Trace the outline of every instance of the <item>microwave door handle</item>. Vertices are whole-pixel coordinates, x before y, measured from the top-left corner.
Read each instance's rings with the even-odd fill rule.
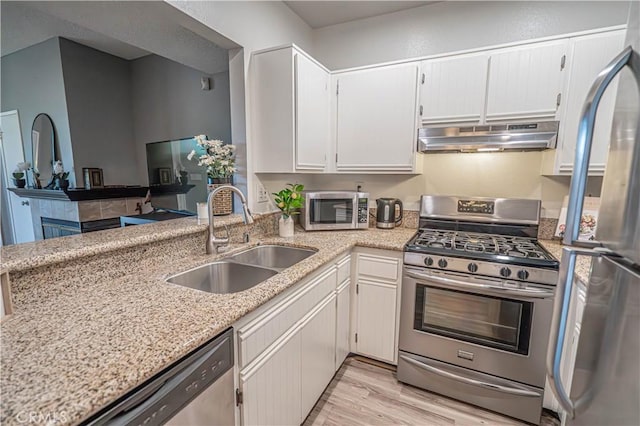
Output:
[[[544,299],[554,297],[553,291],[506,288],[490,284],[476,283],[470,283],[454,279],[420,273],[413,270],[404,270],[409,277],[419,280],[427,280],[441,287],[448,288],[455,288],[469,291],[475,289],[484,290],[493,294],[504,295],[508,295],[522,298],[537,299]]]
[[[585,386],[583,394],[575,401],[571,399],[561,380],[560,373],[563,349],[566,338],[568,316],[572,295],[576,259],[578,255],[593,257],[602,257],[603,251],[580,249],[564,247],[562,253],[560,268],[559,279],[556,290],[547,356],[547,376],[550,386],[560,405],[572,418],[587,408],[601,385],[602,380],[604,356],[601,349],[596,372],[590,379],[589,383]],[[612,337],[606,335],[600,347],[606,351]],[[607,322],[607,330],[612,327],[610,317]],[[605,334],[615,334],[611,332]]]
[[[462,376],[427,364],[414,359],[405,355],[400,355],[401,359],[414,366],[429,372],[435,374],[460,382],[471,385],[504,393],[521,396],[532,397],[536,397],[540,398],[542,395],[536,392],[518,388],[508,387],[494,383],[490,383]]]
[[[629,63],[633,53],[632,47],[628,46],[602,70],[592,85],[585,101],[579,123],[579,127],[574,164],[574,172],[570,187],[565,233],[563,240],[564,245],[584,246],[593,248],[601,244],[594,242],[578,241],[580,225],[586,186],[596,115],[599,104],[607,88],[616,75]]]

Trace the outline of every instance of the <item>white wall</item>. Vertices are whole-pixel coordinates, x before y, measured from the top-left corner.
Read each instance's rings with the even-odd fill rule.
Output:
[[[557,1],[553,2],[533,1],[473,1],[469,2],[447,1],[375,17],[324,27],[313,31],[313,54],[319,61],[332,70],[482,47],[627,23],[628,2],[607,1],[603,2],[591,2]]]
[[[312,50],[312,29],[282,2],[274,1],[249,1],[245,2],[221,1],[210,2],[165,0],[169,4],[211,28],[225,37],[242,46],[243,50],[230,50],[230,69],[232,141],[238,148],[237,152],[239,171],[235,184],[248,195],[253,209],[258,212],[266,205],[256,205],[252,200],[256,200],[255,183],[250,150],[246,148],[251,142],[249,105],[251,97],[248,78],[250,66],[250,58],[253,51],[284,44],[294,43],[306,50]],[[241,176],[247,176],[246,183],[241,180]]]

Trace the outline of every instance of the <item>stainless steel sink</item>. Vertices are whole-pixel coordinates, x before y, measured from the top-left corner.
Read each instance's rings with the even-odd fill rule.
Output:
[[[307,258],[315,253],[315,250],[292,247],[275,245],[263,245],[252,248],[229,257],[228,260],[244,264],[254,265],[281,270],[289,267]]]
[[[260,283],[277,274],[276,270],[256,266],[224,261],[218,261],[178,274],[167,279],[168,282],[211,293],[225,294],[226,293],[234,293],[246,290]]]

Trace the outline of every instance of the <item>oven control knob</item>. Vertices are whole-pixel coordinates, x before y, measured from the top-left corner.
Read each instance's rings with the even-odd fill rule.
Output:
[[[478,269],[478,265],[475,263],[469,263],[467,268],[469,272],[476,273]]]
[[[446,268],[448,264],[448,262],[443,258],[441,258],[438,262],[438,266],[441,268]]]
[[[504,267],[500,269],[500,275],[505,278],[510,276],[511,275],[511,271],[510,268],[506,267]]]
[[[424,264],[427,266],[432,266],[434,262],[432,258],[430,257],[426,257],[424,260]]]
[[[519,270],[517,274],[518,279],[523,280],[527,280],[529,276],[529,272],[526,270]]]

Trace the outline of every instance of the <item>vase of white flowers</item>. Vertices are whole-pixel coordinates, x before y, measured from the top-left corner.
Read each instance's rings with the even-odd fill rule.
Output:
[[[197,160],[199,166],[205,166],[208,179],[208,190],[209,192],[220,186],[231,184],[233,175],[236,171],[235,164],[235,146],[227,144],[220,140],[210,140],[204,135],[195,136],[198,147],[190,152],[187,157],[188,160]],[[227,215],[233,213],[233,196],[231,190],[224,190],[215,195],[213,215]]]

